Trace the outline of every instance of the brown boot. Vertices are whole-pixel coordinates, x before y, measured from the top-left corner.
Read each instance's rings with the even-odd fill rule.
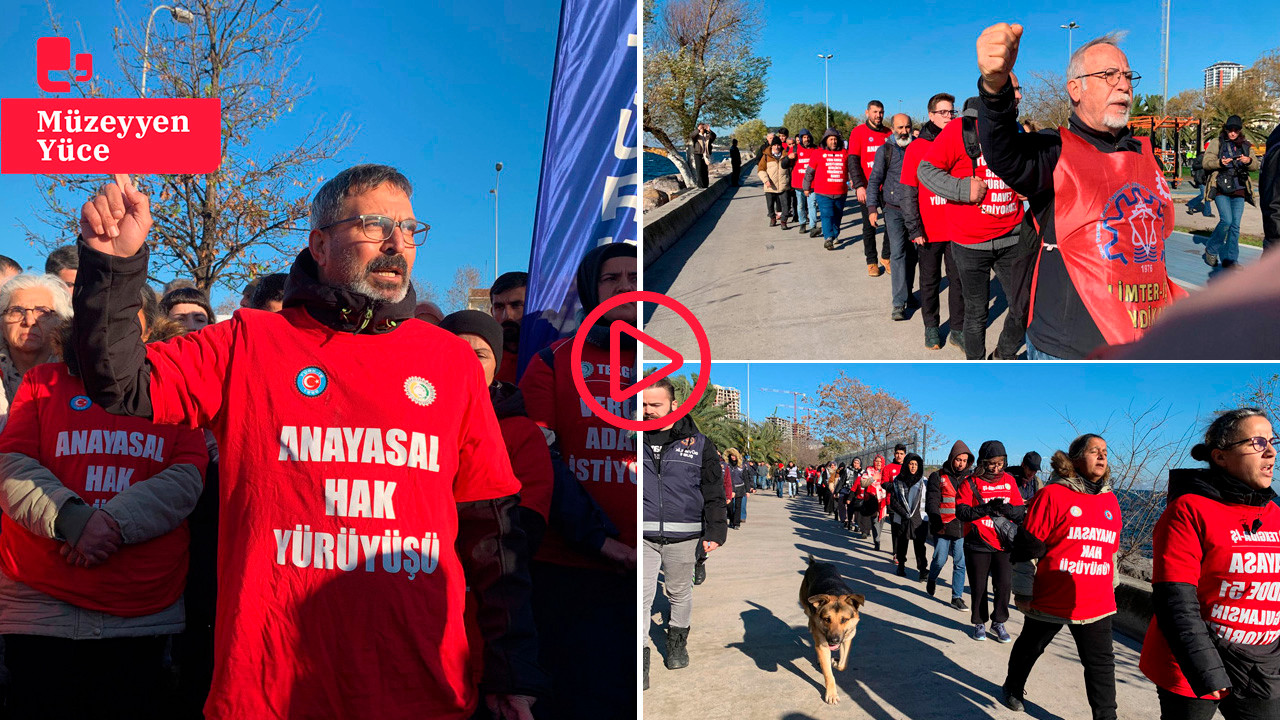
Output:
[[[788,219],[784,217],[781,221],[781,228],[785,231],[789,229],[788,226]]]
[[[882,266],[886,274],[891,274],[891,266],[888,260],[884,260]]]
[[[871,277],[878,277],[884,272],[884,268],[877,264],[868,264],[868,275]]]
[[[774,227],[777,226],[777,218],[775,217],[771,217],[770,220],[770,227]]]

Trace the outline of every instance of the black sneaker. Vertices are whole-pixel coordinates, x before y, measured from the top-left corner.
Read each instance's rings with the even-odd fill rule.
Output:
[[[799,226],[799,231],[802,233],[808,232],[808,227],[807,223],[804,223]]]
[[[822,232],[821,227],[815,224],[809,234],[811,238],[816,238],[821,236]]]
[[[927,580],[926,589],[927,592],[931,597],[936,595],[936,581],[930,579]]]
[[[905,577],[906,574],[904,566],[900,565],[897,568],[896,575],[900,577]]]
[[[897,306],[899,307],[894,307],[891,316],[892,320],[897,321],[904,321],[907,319],[905,306]]]
[[[693,582],[694,585],[700,585],[705,581],[706,577],[705,561],[699,561],[695,563]]]
[[[918,582],[926,582],[928,578],[928,572],[924,570],[920,570],[918,573]]]
[[[968,606],[963,599],[956,597],[958,598],[953,598],[950,604],[952,607],[958,610],[967,610]]]
[[[1024,712],[1023,693],[1013,691],[1006,687],[1002,687],[1003,704],[1009,709],[1016,712]]]
[[[824,248],[828,250],[834,250],[834,239],[828,238],[824,244]]]

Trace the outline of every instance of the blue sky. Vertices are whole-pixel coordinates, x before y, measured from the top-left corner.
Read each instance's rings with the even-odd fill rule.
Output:
[[[1113,29],[1130,31],[1123,46],[1134,69],[1144,76],[1137,92],[1160,94],[1160,0],[1079,1],[1071,3],[985,1],[981,3],[925,0],[902,5],[880,5],[877,11],[856,3],[816,3],[770,2],[761,4],[766,26],[755,46],[755,53],[772,57],[767,96],[761,116],[771,127],[780,123],[788,107],[795,102],[815,103],[823,101],[823,72],[818,53],[830,54],[830,106],[862,117],[868,99],[882,99],[888,114],[901,109],[920,121],[928,98],[938,92],[950,92],[961,99],[976,93],[977,73],[975,43],[983,28],[1000,21],[1021,23],[1025,27],[1016,68],[1024,84],[1033,70],[1064,73],[1067,60],[1067,31],[1058,27],[1073,20],[1082,27],[1074,31],[1075,46]],[[1203,68],[1221,60],[1249,65],[1263,52],[1280,44],[1280,35],[1263,29],[1280,27],[1280,3],[1261,3],[1221,6],[1211,3],[1173,2],[1171,15],[1169,93],[1203,86]]]
[[[817,388],[834,380],[841,370],[867,384],[882,387],[909,402],[914,411],[933,414],[930,436],[942,438],[942,448],[925,459],[930,462],[942,461],[955,439],[962,439],[976,452],[979,443],[992,438],[1003,441],[1013,463],[1028,451],[1038,451],[1047,459],[1055,449],[1063,449],[1076,435],[1059,414],[1064,413],[1089,431],[1100,432],[1112,416],[1112,432],[1120,436],[1119,418],[1130,403],[1144,409],[1154,402],[1167,403],[1174,414],[1166,426],[1173,435],[1180,435],[1192,425],[1200,432],[1216,410],[1235,406],[1234,399],[1254,378],[1267,377],[1279,370],[1275,365],[1240,364],[1106,363],[869,363],[847,364],[813,363],[750,363],[750,384],[747,363],[713,363],[710,382],[737,388],[742,392],[742,408],[755,421],[777,412],[780,417],[792,417],[792,395],[761,391],[765,388],[809,393],[812,401],[800,400],[800,406],[818,407]],[[679,375],[698,371],[695,365],[679,371]]]
[[[466,263],[479,268],[486,283],[493,277],[493,187],[495,162],[502,161],[499,214],[499,272],[527,268],[560,10],[556,0],[505,1],[479,0],[465,3],[386,2],[363,4],[318,1],[319,26],[298,48],[299,63],[292,78],[311,85],[313,92],[273,127],[256,136],[264,155],[295,140],[322,115],[334,119],[347,111],[360,130],[353,143],[335,159],[318,166],[325,178],[354,163],[378,162],[396,165],[415,183],[414,208],[418,218],[432,225],[428,245],[419,250],[414,279],[432,284],[441,297],[452,283],[455,268]],[[0,97],[35,97],[35,40],[50,33],[45,2],[6,4],[6,21],[0,25],[0,65],[11,70],[0,78]],[[83,52],[71,20],[79,19],[98,76],[118,77],[109,30],[119,22],[114,2],[52,0],[73,40],[73,52]],[[43,267],[44,251],[26,246],[18,224],[38,201],[32,176],[0,175],[0,250],[26,266]],[[126,11],[143,26],[152,4],[126,0]],[[156,16],[156,23],[172,23],[164,10]]]

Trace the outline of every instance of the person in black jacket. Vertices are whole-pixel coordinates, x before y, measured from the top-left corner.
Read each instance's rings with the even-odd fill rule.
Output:
[[[952,594],[951,606],[959,610],[966,610],[967,606],[963,599],[965,584],[966,565],[964,557],[964,537],[963,524],[956,515],[956,491],[973,470],[973,455],[963,440],[956,440],[944,465],[929,476],[925,503],[929,521],[929,529],[936,541],[926,588],[931,597],[935,594],[937,580],[948,559],[952,559],[953,567],[951,588]]]
[[[731,164],[731,186],[736,187],[740,186],[741,182],[741,170],[742,164],[741,153],[738,147],[738,141],[736,137],[731,140],[731,145],[729,153]]]
[[[1170,284],[1164,257],[1164,243],[1173,226],[1171,192],[1148,149],[1127,127],[1137,76],[1118,47],[1119,35],[1106,35],[1081,45],[1070,58],[1067,89],[1074,109],[1064,133],[1048,130],[1037,133],[1020,133],[1012,74],[1023,27],[1001,23],[985,29],[976,46],[980,70],[977,127],[982,154],[992,171],[1016,193],[1028,198],[1043,248],[1038,260],[1032,316],[1026,334],[1028,359],[1081,359],[1103,345],[1135,341],[1151,326],[1151,320],[1183,292]],[[1135,272],[1141,272],[1142,292],[1124,296],[1106,291],[1109,284],[1137,282]],[[1128,222],[1112,223],[1104,218],[1104,208],[1090,205],[1113,202]],[[1089,193],[1073,192],[1088,185]]]
[[[904,206],[908,197],[901,179],[906,148],[913,140],[911,135],[912,121],[907,114],[899,113],[892,117],[892,134],[877,151],[867,188],[868,223],[874,227],[881,212],[884,213],[887,240],[890,248],[890,257],[892,296],[892,319],[897,321],[905,320],[915,278],[917,251],[915,244],[911,242],[905,221]]]
[[[927,577],[925,542],[928,528],[925,522],[926,481],[923,476],[923,459],[918,455],[909,452],[904,458],[901,471],[886,488],[889,494],[892,523],[893,547],[898,576],[905,576],[908,545],[914,545],[918,579],[923,582]]]
[[[1260,206],[1263,217],[1264,243],[1264,253],[1280,243],[1280,124],[1270,134],[1266,143],[1266,151],[1260,168],[1259,187]]]
[[[650,612],[656,595],[658,571],[663,570],[664,590],[672,606],[668,628],[665,665],[670,669],[687,668],[689,661],[686,645],[692,610],[692,584],[697,546],[700,542],[706,552],[711,552],[726,541],[727,531],[723,478],[716,448],[712,440],[699,433],[692,419],[686,416],[662,429],[644,433],[643,534],[644,610]],[[676,403],[674,386],[664,378],[642,392],[642,401],[645,420],[661,419],[674,411]],[[643,655],[643,685],[647,690],[650,648],[645,644]]]

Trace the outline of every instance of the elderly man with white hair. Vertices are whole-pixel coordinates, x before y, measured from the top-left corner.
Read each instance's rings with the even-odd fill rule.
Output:
[[[3,429],[9,406],[26,371],[38,364],[57,360],[52,343],[62,326],[72,315],[71,297],[62,281],[53,275],[19,274],[0,286],[0,378],[0,429]]]
[[[978,133],[983,155],[992,170],[1017,193],[1028,198],[1041,243],[1027,336],[1029,359],[1084,358],[1102,346],[1133,342],[1141,337],[1169,304],[1184,292],[1172,284],[1165,267],[1165,242],[1175,226],[1171,192],[1151,150],[1149,138],[1134,137],[1127,127],[1135,88],[1139,78],[1118,45],[1123,36],[1115,32],[1087,42],[1073,53],[1068,68],[1067,90],[1074,108],[1067,127],[1033,134],[1020,133],[1011,77],[1023,32],[1022,26],[999,23],[984,30],[977,42],[980,98]]]

